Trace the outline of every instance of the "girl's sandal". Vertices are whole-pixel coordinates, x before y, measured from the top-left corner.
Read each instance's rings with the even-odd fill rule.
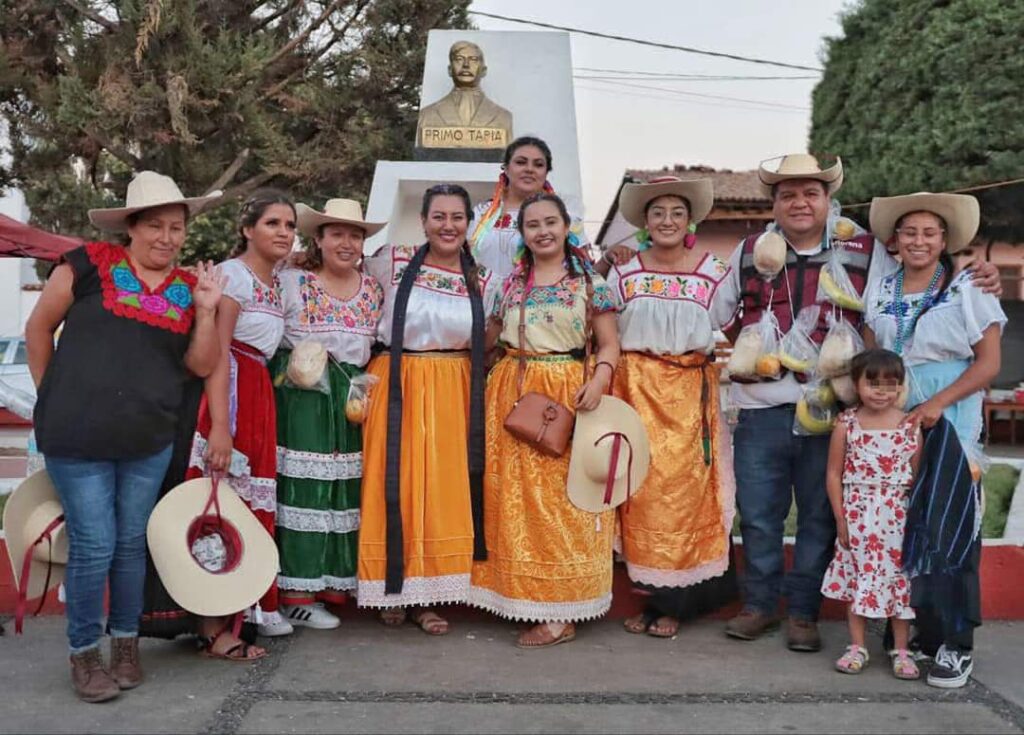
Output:
[[[646,634],[657,618],[657,614],[646,609],[643,613],[628,618],[624,621],[623,626],[626,631],[633,634]]]
[[[449,633],[449,622],[440,616],[432,610],[424,609],[415,612],[410,617],[410,621],[419,626],[427,635],[439,636]]]
[[[397,607],[382,609],[379,614],[379,619],[382,624],[388,627],[398,627],[404,624],[407,618],[407,612],[405,608]]]
[[[668,616],[661,616],[656,619],[648,628],[647,632],[649,636],[660,638],[671,638],[677,635],[680,625],[680,621],[676,618]]]
[[[848,674],[859,674],[869,662],[869,655],[867,650],[862,646],[852,644],[847,646],[844,653],[835,663],[835,667],[837,671]]]
[[[527,649],[543,648],[574,640],[576,633],[575,624],[571,623],[565,624],[560,634],[554,634],[548,623],[542,623],[520,634],[516,643],[516,647]]]
[[[216,645],[225,635],[232,636],[231,631],[225,629],[213,637],[205,636],[199,636],[200,654],[205,657],[243,663],[254,662],[267,656],[266,650],[237,639],[234,645],[230,645],[224,650],[219,651],[214,649]]]
[[[908,680],[916,680],[920,678],[920,671],[909,650],[905,649],[898,649],[893,652],[892,659],[892,670],[893,674],[897,679]]]

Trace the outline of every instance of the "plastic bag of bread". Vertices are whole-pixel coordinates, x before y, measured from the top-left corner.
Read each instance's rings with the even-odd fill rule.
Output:
[[[345,406],[346,419],[351,423],[360,424],[364,423],[368,415],[370,395],[373,387],[380,379],[375,375],[364,373],[351,379]]]
[[[819,348],[810,336],[817,326],[820,313],[820,305],[811,305],[802,309],[788,332],[783,338],[780,345],[779,356],[782,366],[793,372],[803,374],[810,374],[815,370],[818,358]]]
[[[331,391],[327,372],[328,352],[325,346],[321,343],[311,339],[305,339],[296,343],[293,347],[288,363],[285,376],[285,384],[291,387],[322,392],[329,395]]]
[[[754,244],[752,256],[755,268],[761,276],[767,280],[773,279],[784,269],[787,252],[787,246],[784,237],[773,230],[768,230],[758,237]]]
[[[863,341],[858,333],[848,321],[842,318],[835,318],[834,314],[829,314],[827,318],[830,328],[821,346],[818,358],[817,373],[822,377],[831,378],[849,374],[851,361],[853,357],[864,349]]]
[[[829,251],[827,260],[819,271],[816,301],[823,303],[830,302],[848,310],[863,312],[865,308],[864,301],[853,285],[845,266],[844,261],[846,250],[840,245],[835,245]]]
[[[857,404],[859,400],[855,385],[851,376],[849,374],[832,377],[829,382],[835,395],[840,402],[847,406],[852,406]]]
[[[772,312],[765,311],[758,322],[745,326],[741,331],[734,346],[727,366],[730,376],[750,380],[759,378],[774,379],[781,377],[782,365],[778,355],[779,333],[777,320]]]

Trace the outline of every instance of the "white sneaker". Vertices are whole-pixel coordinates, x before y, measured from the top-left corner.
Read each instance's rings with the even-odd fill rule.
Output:
[[[304,605],[281,605],[281,611],[286,621],[296,626],[300,626],[323,630],[335,629],[340,626],[341,620],[326,609],[323,603],[316,603]]]
[[[280,613],[268,613],[264,612],[262,615],[263,622],[258,624],[257,628],[259,636],[270,637],[278,637],[292,634],[294,631],[292,624],[282,617]]]

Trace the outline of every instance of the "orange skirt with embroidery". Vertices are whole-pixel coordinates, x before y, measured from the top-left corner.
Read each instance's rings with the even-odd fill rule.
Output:
[[[623,352],[614,382],[614,394],[629,403],[642,417],[650,439],[652,465],[642,487],[627,505],[619,506],[619,537],[615,540],[625,559],[631,580],[656,587],[687,587],[726,573],[729,560],[729,542],[735,509],[735,483],[732,469],[730,441],[721,416],[718,369],[702,355],[665,356],[654,357],[638,352]]]
[[[571,504],[566,490],[570,453],[553,459],[511,436],[502,426],[518,397],[516,356],[512,353],[501,360],[489,376],[487,390],[486,428],[487,451],[484,484],[484,512],[488,559],[473,565],[470,603],[511,620],[569,622],[599,617],[607,612],[611,603],[614,521],[614,511],[594,515]],[[581,362],[566,355],[530,355],[523,390],[540,392],[570,408],[582,382]]]
[[[386,559],[386,516],[385,493],[388,393],[390,358],[386,353],[372,359],[366,371],[380,378],[372,393],[364,429],[363,474],[358,559],[358,603],[362,608],[421,605],[467,601],[473,553],[473,529],[467,456],[470,373],[470,360],[463,354],[403,355],[401,367],[403,392],[400,495],[404,548],[404,582],[401,594],[385,594]]]

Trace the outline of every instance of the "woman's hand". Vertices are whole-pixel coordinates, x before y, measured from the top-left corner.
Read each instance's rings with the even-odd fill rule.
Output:
[[[941,417],[943,412],[943,406],[933,398],[919,405],[910,412],[904,420],[904,424],[909,424],[927,429],[932,428],[938,421]]]
[[[587,411],[595,409],[599,404],[602,396],[607,390],[610,380],[609,370],[601,370],[601,366],[608,367],[600,363],[595,370],[594,374],[579,390],[574,399],[574,405],[578,410]]]
[[[844,549],[849,549],[849,536],[848,525],[845,518],[837,518],[836,522],[837,530],[837,540],[840,546]]]
[[[973,284],[985,293],[991,294],[997,297],[1001,297],[1003,292],[1002,283],[997,266],[990,262],[985,261],[972,263],[968,266],[971,274]]]
[[[227,427],[213,426],[210,431],[206,453],[207,470],[227,473],[230,466],[233,444],[233,440]]]
[[[614,245],[604,252],[603,258],[612,265],[622,265],[628,262],[637,254],[632,248],[625,245]]]
[[[197,310],[215,310],[220,301],[226,281],[220,270],[209,261],[198,263],[194,271],[197,278],[197,283],[192,292],[194,304]]]

